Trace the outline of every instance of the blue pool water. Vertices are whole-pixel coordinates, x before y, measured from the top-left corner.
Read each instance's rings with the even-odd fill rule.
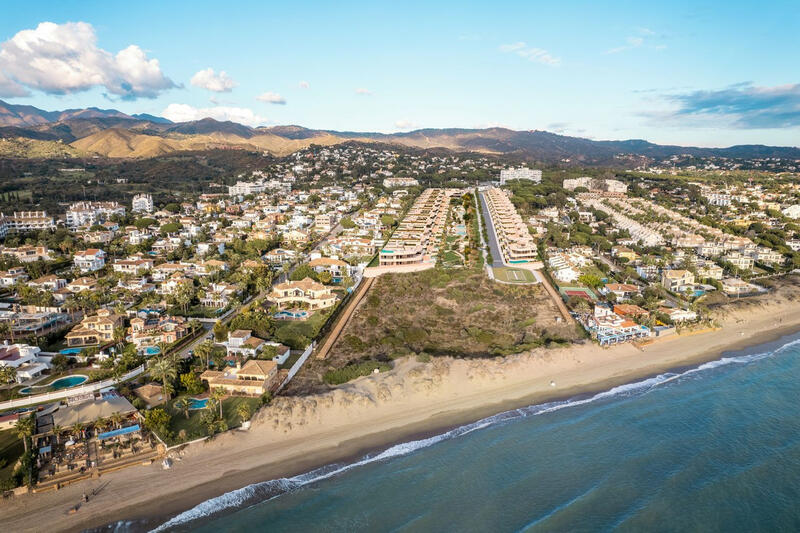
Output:
[[[60,353],[66,355],[74,355],[79,354],[82,350],[82,348],[68,348],[60,350]]]
[[[512,410],[427,438],[402,443],[352,463],[335,465],[290,478],[265,480],[206,501],[168,521],[159,531],[246,532],[261,529],[284,532],[330,531],[587,532],[591,531],[656,532],[693,531],[797,531],[800,524],[800,356],[800,334],[732,354],[694,368],[679,369],[596,394]]]
[[[151,347],[146,347],[144,351],[146,355],[150,355],[150,356],[159,354],[160,352],[160,348],[153,346],[149,346]]]
[[[89,377],[82,375],[73,375],[57,379],[48,385],[28,387],[24,388],[19,391],[22,394],[31,394],[56,391],[73,387],[81,384],[87,381]]]
[[[305,318],[309,315],[307,311],[289,311],[286,310],[275,313],[274,317],[278,319],[292,319]]]
[[[196,398],[189,398],[190,404],[189,410],[197,410],[206,408],[208,400],[207,398],[200,399]]]

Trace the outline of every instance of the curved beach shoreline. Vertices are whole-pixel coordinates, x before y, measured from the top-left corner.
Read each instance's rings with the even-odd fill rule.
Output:
[[[394,371],[359,379],[326,394],[305,398],[280,398],[258,413],[249,432],[229,432],[209,442],[189,446],[166,472],[157,464],[130,468],[53,492],[24,495],[0,503],[3,525],[11,531],[74,530],[97,527],[123,520],[135,520],[134,530],[153,527],[205,500],[252,483],[300,474],[327,464],[349,461],[399,442],[435,434],[506,410],[604,390],[677,368],[718,359],[722,352],[765,343],[800,329],[800,303],[784,299],[778,303],[747,306],[730,311],[720,320],[724,328],[699,334],[667,337],[641,349],[628,344],[607,349],[588,344],[487,360],[463,360],[441,359],[425,365],[412,360],[399,361]],[[104,489],[74,515],[67,511],[81,499],[81,494],[102,485]]]

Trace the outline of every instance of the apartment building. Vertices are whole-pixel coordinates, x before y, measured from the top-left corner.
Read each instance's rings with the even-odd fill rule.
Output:
[[[386,188],[408,187],[420,185],[417,179],[409,177],[388,177],[383,180],[383,186]]]
[[[10,217],[0,214],[0,216],[5,222],[7,232],[22,232],[48,230],[55,229],[56,225],[53,217],[47,215],[46,211],[23,211],[15,213]]]
[[[379,252],[380,266],[398,266],[434,262],[440,245],[446,222],[450,197],[459,193],[459,189],[428,188],[416,200],[389,240]]]
[[[152,195],[148,194],[138,194],[133,197],[132,202],[132,212],[139,212],[150,213],[154,210],[154,205]]]
[[[71,228],[83,226],[91,226],[103,222],[114,215],[124,216],[125,212],[125,207],[116,202],[78,202],[71,205],[66,213],[66,225]]]
[[[542,179],[542,171],[537,169],[532,169],[521,167],[519,168],[514,168],[502,169],[500,173],[500,184],[501,186],[512,180],[525,180],[532,181],[536,183],[540,183]]]
[[[536,245],[528,230],[527,226],[504,191],[498,188],[491,187],[484,195],[497,239],[503,257],[503,261],[507,263],[522,263],[536,260],[538,256]]]

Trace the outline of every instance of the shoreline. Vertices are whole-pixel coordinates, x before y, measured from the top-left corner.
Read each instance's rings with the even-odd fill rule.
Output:
[[[53,492],[25,495],[0,503],[0,511],[8,528],[21,531],[33,529],[70,530],[97,528],[120,521],[133,521],[132,530],[154,527],[206,500],[251,484],[306,473],[325,465],[350,463],[396,444],[438,435],[457,427],[509,410],[549,402],[587,396],[670,371],[690,368],[718,359],[725,353],[762,345],[800,331],[800,303],[786,302],[782,305],[763,305],[756,314],[744,308],[729,314],[722,329],[700,334],[668,337],[639,349],[627,344],[606,349],[591,344],[535,352],[496,360],[453,360],[427,366],[409,361],[399,361],[396,369],[383,375],[356,380],[321,398],[284,399],[259,412],[250,431],[224,434],[207,443],[190,446],[182,457],[177,457],[171,470],[162,471],[159,463],[149,466],[133,467]],[[107,483],[107,487],[76,514],[66,515],[66,510],[80,500],[81,493]],[[409,394],[401,400],[380,399],[384,390]],[[465,393],[465,383],[475,390]]]

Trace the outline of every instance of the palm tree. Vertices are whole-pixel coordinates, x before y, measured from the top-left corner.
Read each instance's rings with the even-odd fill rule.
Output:
[[[25,416],[20,416],[17,421],[15,428],[17,432],[17,436],[24,442],[25,453],[28,453],[29,449],[29,439],[32,435],[35,429],[35,423],[33,415],[27,415]]]
[[[221,387],[217,387],[211,391],[211,396],[212,400],[219,404],[219,413],[221,419],[223,416],[222,401],[226,394],[225,390]]]
[[[167,353],[170,346],[170,343],[163,341],[157,343],[158,349],[159,347],[160,352],[159,352],[162,357],[166,356]]]
[[[167,401],[170,399],[170,394],[172,390],[172,386],[171,381],[177,378],[177,370],[173,360],[171,358],[161,357],[150,366],[149,373],[150,377],[158,381],[162,381],[162,391],[164,396]]]
[[[210,368],[210,356],[213,349],[213,344],[210,340],[206,340],[199,344],[195,350],[196,355],[202,359],[206,359],[206,369]]]
[[[114,412],[110,417],[110,419],[115,428],[120,428],[123,421],[123,415],[119,412]]]
[[[115,327],[113,333],[114,341],[115,341],[117,349],[119,349],[122,343],[125,339],[125,335],[126,331],[124,327]]]
[[[184,397],[178,400],[175,404],[175,408],[176,408],[184,414],[187,419],[189,418],[189,411],[191,406],[191,402],[188,398]]]
[[[52,431],[54,435],[56,440],[56,444],[59,444],[59,441],[62,434],[65,430],[66,429],[56,424],[53,425]]]
[[[242,423],[250,419],[252,413],[249,404],[242,402],[237,408],[237,413]]]
[[[79,422],[77,422],[71,426],[71,430],[74,438],[76,435],[81,438],[83,428],[83,424]]]

